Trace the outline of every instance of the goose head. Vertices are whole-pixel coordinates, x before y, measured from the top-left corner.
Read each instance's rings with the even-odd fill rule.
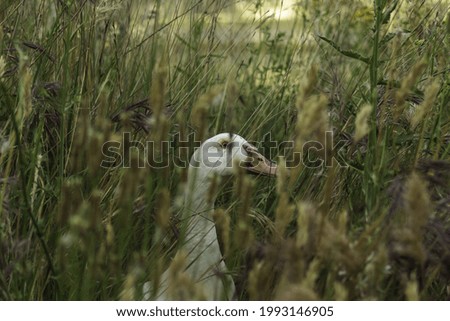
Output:
[[[277,167],[274,163],[265,158],[258,150],[257,148],[238,135],[229,133],[221,133],[210,138],[203,142],[201,146],[196,150],[191,159],[190,168],[194,168],[205,175],[210,176],[215,174],[222,176],[232,175],[236,171],[235,166],[243,168],[247,172],[259,175],[272,176],[276,176]]]

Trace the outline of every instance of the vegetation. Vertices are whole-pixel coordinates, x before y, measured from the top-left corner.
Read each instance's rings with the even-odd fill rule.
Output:
[[[278,179],[239,175],[223,185],[215,217],[228,266],[239,288],[239,299],[324,300],[444,300],[450,297],[450,95],[449,60],[450,18],[448,1],[403,0],[337,1],[302,0],[288,6],[289,1],[185,0],[166,1],[48,0],[24,1],[2,0],[0,12],[0,298],[8,300],[95,300],[142,299],[142,284],[149,280],[156,282],[182,240],[175,239],[187,174],[187,162],[197,141],[228,130],[255,142],[267,158],[278,161]],[[188,299],[190,283],[182,277],[179,257],[171,266],[179,274],[180,290],[175,298]],[[148,166],[148,156],[168,166]]]

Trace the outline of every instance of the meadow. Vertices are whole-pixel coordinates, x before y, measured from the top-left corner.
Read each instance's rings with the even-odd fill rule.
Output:
[[[301,1],[259,0],[125,0],[43,0],[27,1],[1,0],[0,11],[0,300],[140,300],[144,281],[156,282],[183,241],[177,232],[187,177],[187,164],[198,142],[221,132],[235,132],[255,144],[266,157],[278,163],[277,178],[245,176],[240,172],[220,185],[221,191],[214,214],[225,259],[238,289],[239,300],[450,300],[450,4],[447,0]],[[181,278],[174,299],[197,299],[188,279]],[[105,147],[113,141],[121,156],[114,159]],[[168,166],[150,166],[148,156]]]

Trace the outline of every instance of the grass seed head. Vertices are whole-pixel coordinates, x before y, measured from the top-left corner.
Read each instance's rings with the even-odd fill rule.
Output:
[[[427,66],[426,60],[421,60],[413,66],[410,72],[406,76],[401,83],[401,87],[396,93],[395,99],[396,103],[396,108],[394,111],[394,118],[397,119],[403,114],[405,107],[406,103],[406,99],[410,93],[414,88],[415,85],[419,78],[425,70]]]
[[[404,194],[406,211],[409,221],[409,227],[415,231],[420,232],[427,222],[429,218],[432,209],[432,205],[429,196],[426,183],[423,181],[417,173],[413,172],[409,178],[406,183],[405,196]]]
[[[221,238],[223,246],[223,252],[225,258],[229,254],[230,244],[230,218],[228,214],[222,209],[218,208],[220,209],[215,210],[213,217]]]
[[[284,157],[280,156],[278,161],[277,163],[277,167],[276,186],[277,194],[280,195],[285,189],[286,188],[287,176],[286,162]]]
[[[161,191],[159,192],[158,203],[158,209],[156,215],[156,222],[158,226],[165,230],[169,227],[171,213],[170,215],[170,195],[169,191],[167,187],[163,187]]]
[[[186,260],[187,258],[185,253],[181,251],[178,251],[173,260],[169,268],[169,279],[168,294],[170,299],[175,300],[200,300],[204,298],[202,290],[184,271],[186,267]]]
[[[244,169],[240,166],[238,160],[234,160],[233,169],[235,171],[234,189],[234,193],[240,201],[239,212],[239,216],[243,218],[247,218],[250,211],[252,197],[252,193],[254,189],[255,181],[251,179],[248,175],[245,175]]]
[[[95,130],[90,130],[88,136],[89,136],[88,141],[89,148],[86,155],[87,161],[87,167],[88,171],[91,176],[95,176],[101,173],[101,169],[100,165],[102,160],[102,146],[105,142],[105,138],[102,132],[94,131]]]
[[[435,81],[425,89],[425,96],[423,102],[417,107],[413,116],[411,120],[411,124],[413,128],[417,126],[424,118],[427,114],[431,112],[433,106],[439,91],[440,87],[439,81]]]
[[[79,248],[82,252],[86,251],[89,245],[88,243],[89,241],[88,236],[90,229],[90,223],[88,218],[89,210],[89,204],[87,201],[83,201],[80,206],[76,213],[69,218],[70,232],[77,236],[77,238],[79,241]]]
[[[344,301],[348,300],[348,291],[346,287],[341,283],[337,281],[335,281],[334,284],[334,299],[338,301]]]
[[[123,286],[123,288],[120,294],[120,300],[125,301],[131,301],[135,299],[135,294],[136,281],[136,277],[133,273],[129,273],[126,277]]]
[[[337,227],[340,233],[345,234],[346,234],[347,230],[348,220],[348,214],[347,210],[343,209],[345,210],[341,210],[338,216],[338,218]]]
[[[248,248],[251,244],[253,244],[255,236],[252,228],[249,221],[248,221],[247,217],[238,216],[238,220],[236,224],[234,235],[233,239],[232,240],[234,249],[235,248],[244,249],[244,250]]]
[[[311,139],[316,139],[320,142],[324,142],[324,137],[325,133],[329,128],[328,115],[327,110],[328,98],[324,95],[317,95],[319,96],[314,96],[309,99],[304,103],[304,107],[301,111],[298,116],[296,127],[296,131],[297,139],[301,139],[300,141],[302,144]]]
[[[57,217],[57,223],[62,226],[66,225],[71,215],[73,215],[81,204],[83,198],[82,195],[82,180],[78,178],[69,178],[63,183],[62,190],[62,194],[59,211],[59,215]]]
[[[407,283],[405,289],[405,295],[407,300],[410,301],[416,301],[420,300],[418,285],[418,282],[414,279],[407,281]]]
[[[297,103],[297,108],[300,109],[304,102],[313,92],[318,82],[318,69],[317,65],[312,65],[310,69],[308,70],[307,74],[307,78],[306,85],[303,85],[300,89],[300,95],[298,96]]]
[[[276,292],[275,300],[280,301],[314,301],[318,300],[317,294],[311,289],[307,287],[302,284],[293,284],[285,282],[281,282]]]
[[[210,184],[211,184],[208,191],[207,198],[207,200],[210,204],[216,198],[220,181],[220,176],[218,175],[214,175],[209,179],[211,179]]]
[[[372,112],[372,106],[368,104],[364,104],[360,109],[357,114],[355,121],[355,129],[354,142],[356,143],[369,133],[370,129],[369,122],[370,116]]]
[[[186,253],[180,250],[176,254],[171,263],[169,269],[169,277],[171,278],[175,278],[178,274],[183,272],[186,266],[186,260],[187,258]]]
[[[31,69],[26,66],[27,57],[21,58],[19,73],[19,103],[18,108],[16,114],[16,121],[21,131],[22,128],[26,118],[31,114],[32,108],[32,82],[33,78]]]
[[[158,65],[156,70],[153,74],[151,87],[150,92],[150,102],[153,109],[153,115],[156,120],[159,120],[159,118],[162,113],[164,107],[165,101],[165,95],[167,79],[167,70],[164,65],[164,59]]]
[[[302,282],[305,286],[306,287],[312,290],[314,289],[316,281],[318,277],[318,275],[320,268],[321,263],[319,259],[315,258],[314,258],[312,262],[310,263],[305,277],[303,281]]]
[[[260,261],[255,264],[252,269],[249,273],[248,278],[248,290],[249,296],[251,300],[268,300],[267,296],[271,297],[270,296],[270,285],[273,280],[273,270],[272,266],[264,261]]]
[[[297,225],[298,229],[296,235],[296,247],[299,248],[306,244],[309,239],[309,232],[310,234],[309,228],[311,224],[312,216],[317,214],[315,207],[311,203],[307,202],[302,202],[298,204],[298,210]]]
[[[114,228],[110,221],[106,225],[106,244],[108,248],[112,248],[115,242],[115,237]]]
[[[216,95],[215,90],[211,89],[211,90],[201,95],[197,100],[193,107],[191,115],[192,119],[192,123],[197,130],[199,135],[198,137],[200,141],[204,140],[206,133],[208,129],[207,123],[211,105]]]
[[[0,57],[0,78],[2,77],[5,71],[6,67],[6,62],[3,55],[1,56]],[[1,40],[0,42],[1,44]]]
[[[277,232],[276,236],[282,239],[284,235],[286,229],[288,225],[291,221],[293,217],[294,213],[294,209],[293,205],[289,204],[289,201],[287,192],[282,192],[279,196],[278,204],[275,213],[275,228]]]
[[[94,189],[89,200],[90,213],[89,217],[90,221],[90,227],[95,231],[96,231],[100,230],[100,226],[102,219],[101,201],[103,196],[103,192],[102,191],[98,189]]]
[[[325,143],[326,132],[329,130],[329,122],[327,109],[328,99],[325,95],[317,95],[311,97],[297,106],[298,108],[298,114],[295,129],[294,154],[303,157],[302,152],[306,149],[305,146],[309,141],[317,142],[326,147],[330,145]],[[303,167],[303,163],[299,160],[295,160],[301,162],[298,162],[296,167],[291,170],[289,180],[289,186],[292,186],[298,178],[302,171]],[[324,147],[319,152],[322,159],[324,159]]]

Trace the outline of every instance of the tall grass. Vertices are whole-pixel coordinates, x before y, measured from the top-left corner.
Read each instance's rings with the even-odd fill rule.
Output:
[[[238,176],[223,186],[214,214],[226,260],[237,285],[239,299],[416,300],[445,300],[450,296],[450,196],[449,1],[303,1],[288,4],[292,14],[287,21],[283,17],[288,1],[227,1],[223,0],[149,1],[3,1],[0,5],[0,190],[0,298],[12,300],[107,300],[142,298],[142,284],[149,280],[156,284],[181,242],[176,233],[187,174],[187,163],[194,147],[191,134],[201,139],[229,130],[257,143],[267,157],[279,161],[278,180]],[[178,274],[183,258],[177,257],[170,268],[181,288],[195,297],[192,281]],[[120,163],[105,163],[104,144],[111,141],[122,148]],[[149,140],[147,152],[170,166],[164,168],[146,167],[142,147]],[[322,151],[293,154],[313,140],[326,146]],[[290,148],[270,148],[273,142],[292,141]],[[292,161],[303,160],[303,165],[291,169]],[[328,130],[338,148],[329,145]],[[158,142],[169,141],[173,149]]]

